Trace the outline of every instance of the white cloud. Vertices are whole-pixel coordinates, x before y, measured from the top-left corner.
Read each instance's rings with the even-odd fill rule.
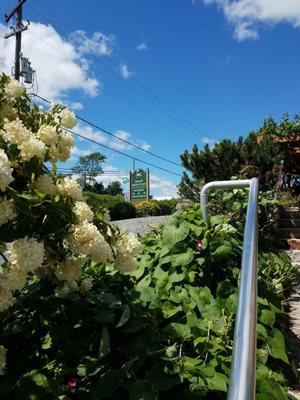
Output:
[[[136,46],[136,50],[139,51],[145,51],[149,50],[149,45],[148,47],[147,43],[144,42],[140,43],[140,44]]]
[[[71,34],[71,40],[74,45],[79,51],[80,55],[84,55],[88,54],[104,56],[111,56],[114,49],[116,40],[113,35],[106,35],[98,31],[94,33],[91,37],[88,37],[84,30],[78,30]]]
[[[78,102],[67,102],[68,108],[72,109],[73,110],[82,110],[84,107],[82,103]]]
[[[216,4],[223,12],[226,18],[234,27],[234,35],[236,39],[240,41],[248,39],[257,39],[259,36],[259,28],[262,23],[269,25],[272,25],[280,23],[288,23],[297,28],[300,28],[300,0],[201,0],[206,4]],[[192,0],[193,4],[194,4],[198,1]]]
[[[204,145],[207,144],[208,144],[210,148],[213,148],[214,146],[217,142],[217,140],[215,138],[203,137],[202,136],[201,141]]]
[[[113,149],[131,151],[136,150],[133,146],[104,133],[98,130],[93,129],[91,126],[79,123],[75,130],[80,134],[88,138],[96,141],[113,148]],[[151,147],[148,143],[141,139],[135,139],[132,134],[123,130],[119,130],[115,132],[114,131],[114,135],[121,139],[128,141],[140,147],[145,150],[149,150]],[[78,141],[87,143],[90,147],[92,143],[88,144],[89,143],[80,137]],[[96,149],[101,152],[101,148],[98,147],[96,143],[92,146],[95,147],[93,151]]]
[[[126,64],[122,62],[119,68],[119,71],[122,77],[126,80],[128,80],[133,74],[133,73]]]
[[[79,54],[78,50],[74,44],[69,42],[59,35],[51,25],[47,25],[32,22],[28,30],[24,32],[22,40],[22,51],[25,56],[29,56],[32,66],[37,72],[37,76],[40,95],[53,100],[66,96],[68,91],[76,89],[80,89],[92,97],[98,95],[99,85],[98,80],[92,76],[89,69],[88,62],[83,56]],[[0,70],[8,74],[10,74],[14,59],[14,48],[15,44],[13,38],[7,39],[2,38],[7,31],[7,27],[0,23]]]
[[[155,189],[159,191],[159,195],[157,195],[161,198],[167,198],[178,197],[178,190],[177,186],[173,182],[166,178],[153,174],[150,173],[150,193],[153,194],[151,190]],[[154,195],[154,199],[158,197]]]

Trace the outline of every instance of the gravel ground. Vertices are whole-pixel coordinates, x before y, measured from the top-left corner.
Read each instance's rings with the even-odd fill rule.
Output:
[[[112,223],[123,229],[126,233],[130,233],[131,232],[137,234],[143,235],[147,233],[153,226],[156,226],[164,222],[168,217],[169,216],[157,216],[153,217],[149,217],[130,219],[118,221],[113,221]]]

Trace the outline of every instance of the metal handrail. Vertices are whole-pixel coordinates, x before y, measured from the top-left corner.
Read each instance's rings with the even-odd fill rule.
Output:
[[[258,251],[257,232],[258,182],[258,178],[253,178],[249,180],[223,181],[211,182],[207,184],[202,188],[200,197],[202,213],[204,221],[208,224],[208,197],[211,190],[216,188],[223,189],[249,187],[249,193],[243,247],[241,270],[241,275],[239,287],[239,295],[234,337],[234,343],[233,347],[230,380],[227,400],[254,400],[256,397],[256,335],[257,313],[257,255]]]

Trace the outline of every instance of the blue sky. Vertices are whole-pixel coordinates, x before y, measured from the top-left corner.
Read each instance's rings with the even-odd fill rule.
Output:
[[[43,0],[43,4],[56,15],[51,14],[38,0],[28,0],[24,8],[24,17],[32,22],[28,31],[24,33],[24,54],[29,56],[37,73],[40,94],[52,100],[58,100],[75,107],[78,114],[100,125],[109,131],[178,163],[179,154],[196,143],[201,147],[205,141],[213,143],[223,138],[235,138],[259,127],[266,116],[271,115],[278,119],[284,111],[292,115],[299,112],[300,29],[300,0],[238,0],[234,1],[216,0],[112,0],[108,1],[90,0],[84,2],[65,0]],[[77,129],[83,134],[129,154],[180,174],[182,169],[127,146],[81,124]],[[132,160],[83,141],[76,141],[76,148],[67,167],[74,164],[78,156],[97,149],[107,156],[107,170],[126,170],[132,168]],[[178,176],[150,167],[153,176],[152,193],[157,196],[170,196],[176,192],[175,185],[181,180]],[[13,39],[6,41],[0,38],[0,66],[2,70],[9,70],[13,57]],[[13,7],[15,1],[10,0],[0,4],[1,15]],[[0,35],[8,28],[0,25]],[[137,162],[137,167],[147,167]],[[185,119],[178,119],[178,114]]]

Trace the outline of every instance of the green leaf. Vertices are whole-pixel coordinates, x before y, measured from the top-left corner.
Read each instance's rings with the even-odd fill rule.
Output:
[[[98,382],[95,387],[95,394],[101,399],[105,399],[109,398],[113,395],[120,385],[121,383],[121,375],[119,370],[112,370],[108,372],[98,381]]]
[[[51,348],[52,344],[52,340],[49,334],[49,333],[45,335],[42,340],[42,349],[46,350],[47,349]]]
[[[227,220],[227,216],[223,215],[215,215],[210,218],[210,225],[213,227],[220,224],[225,223]]]
[[[286,353],[284,336],[281,331],[277,330],[279,329],[274,329],[274,336],[269,338],[270,354],[275,358],[280,359],[289,365],[289,361]]]
[[[192,336],[190,327],[188,325],[177,323],[171,323],[164,328],[162,332],[167,336],[176,337],[178,337],[182,339],[188,339]]]
[[[222,391],[227,392],[227,386],[228,378],[225,374],[219,373],[215,373],[215,375],[211,378],[207,378],[206,381],[209,389],[216,391]]]
[[[264,326],[260,324],[257,324],[257,331],[258,337],[265,338],[269,337],[268,336],[267,332]]]
[[[129,390],[129,400],[156,400],[157,398],[158,393],[152,382],[151,382],[147,380],[141,380],[131,384]]]
[[[194,253],[192,249],[188,249],[187,252],[173,255],[171,257],[171,263],[173,267],[179,266],[184,267],[182,266],[186,266],[192,262],[194,257]]]
[[[162,235],[164,243],[171,249],[173,248],[175,244],[182,241],[188,236],[190,228],[189,229],[189,224],[185,222],[183,222],[178,228],[174,225],[165,225],[164,229],[163,230],[163,235]]]
[[[222,259],[227,258],[231,255],[232,251],[232,246],[229,244],[225,244],[220,246],[211,254],[214,256],[218,258],[218,259]]]
[[[259,321],[262,323],[271,327],[273,327],[273,326],[275,322],[275,313],[269,310],[265,309],[263,309],[260,316]]]
[[[99,352],[99,358],[103,358],[108,354],[110,353],[110,338],[106,327],[103,327],[102,330],[102,335],[100,343]]]
[[[169,301],[165,301],[162,307],[162,311],[165,317],[168,318],[176,314],[181,311],[182,311],[182,307],[180,305],[176,306]]]
[[[87,376],[91,376],[95,375],[105,367],[95,358],[87,356],[83,358],[81,362],[78,366],[77,369],[77,373],[78,375],[83,377]]]
[[[118,328],[124,326],[126,324],[130,317],[130,309],[128,305],[125,306],[127,307],[125,307],[121,317],[117,325],[116,324],[116,328]]]
[[[15,400],[22,400],[26,399],[31,400],[49,400],[50,396],[50,383],[45,375],[36,370],[32,370],[32,371],[26,374],[18,381],[15,393]]]

